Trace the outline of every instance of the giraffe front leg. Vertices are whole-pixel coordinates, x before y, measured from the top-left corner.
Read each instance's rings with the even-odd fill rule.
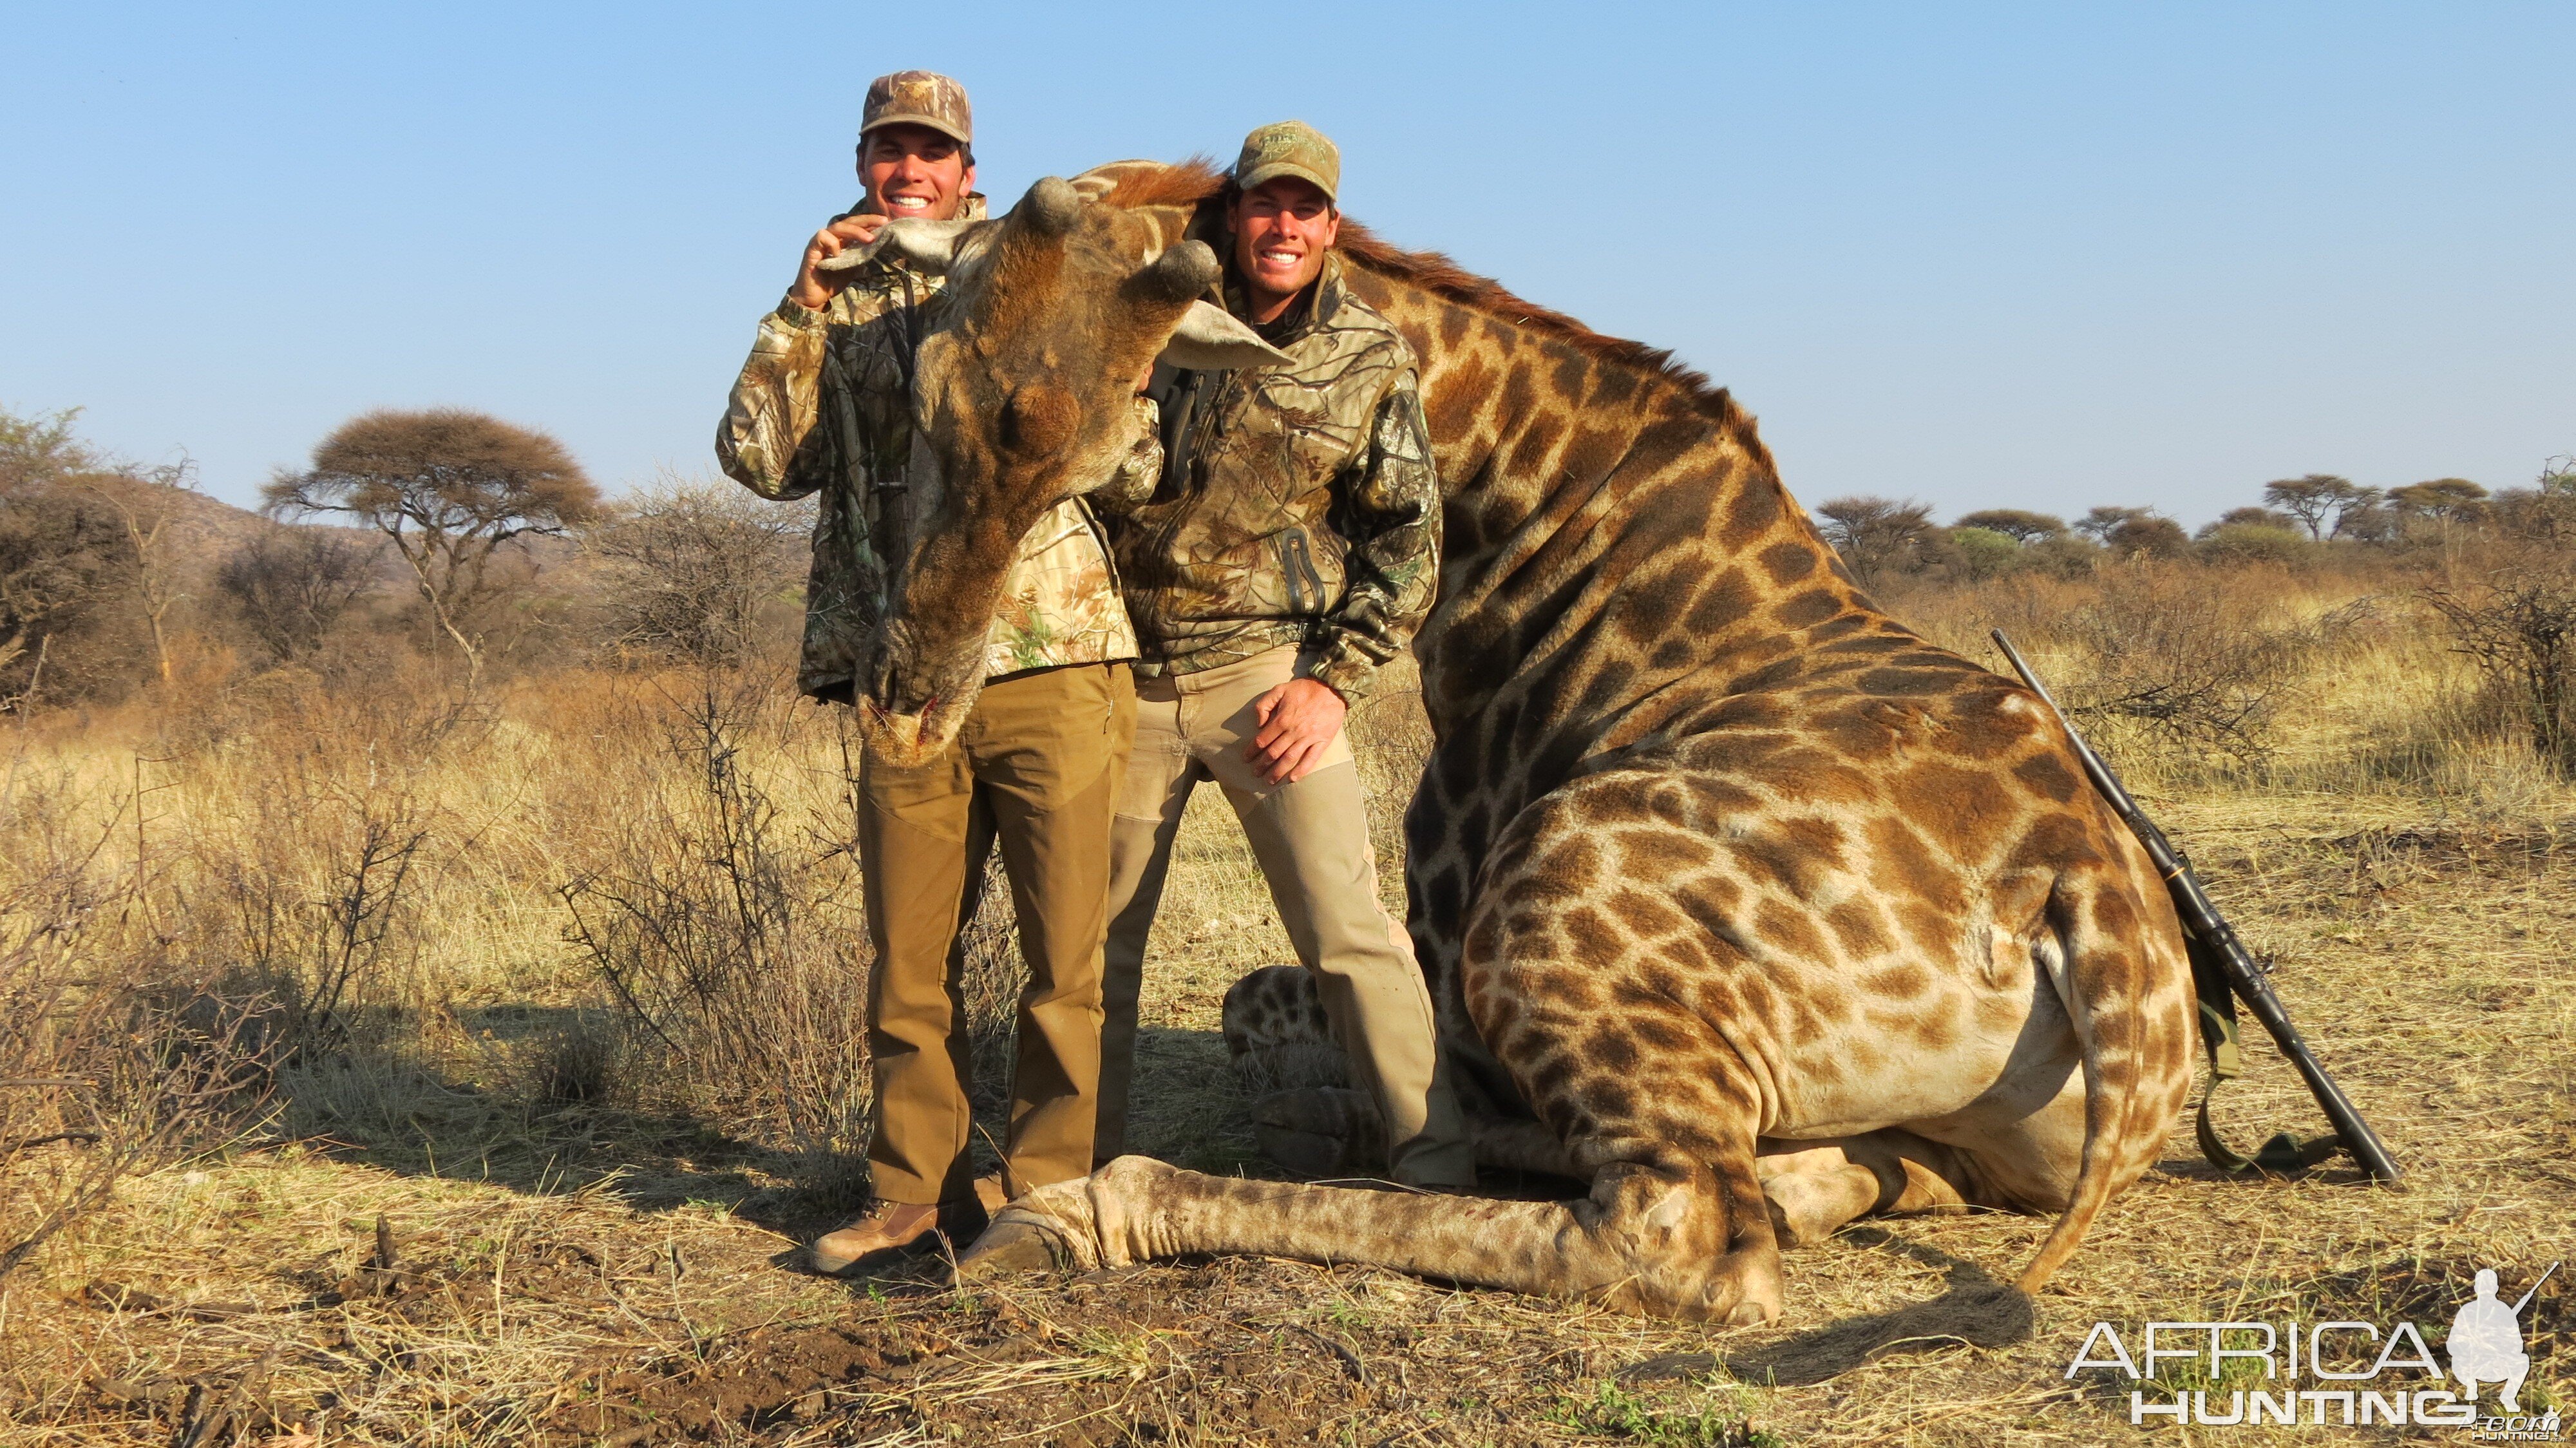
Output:
[[[1254,1253],[1325,1263],[1365,1264],[1476,1286],[1593,1302],[1640,1315],[1750,1323],[1778,1316],[1783,1301],[1778,1249],[1747,1151],[1742,1162],[1718,1165],[1620,1162],[1602,1168],[1588,1197],[1561,1203],[1504,1201],[1210,1177],[1136,1157],[1121,1158],[1087,1179],[1041,1188],[1005,1209],[958,1263],[961,1279],[1018,1270],[1082,1270],[1195,1253]]]

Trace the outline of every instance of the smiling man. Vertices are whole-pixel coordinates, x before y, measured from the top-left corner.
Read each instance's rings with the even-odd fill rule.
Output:
[[[1132,638],[1103,543],[1081,499],[1052,508],[1022,541],[987,639],[985,687],[953,745],[923,764],[898,766],[870,751],[861,768],[858,832],[867,918],[876,953],[867,1006],[880,1121],[869,1151],[876,1207],[813,1244],[811,1264],[822,1272],[863,1271],[948,1237],[962,1245],[981,1227],[988,1201],[1089,1171],[1099,1052],[1101,962],[1112,796],[1133,721]],[[921,339],[939,323],[944,278],[910,269],[889,252],[853,270],[819,271],[820,263],[874,239],[889,219],[978,220],[969,100],[956,81],[922,70],[882,76],[868,88],[858,149],[863,201],[810,238],[788,297],[767,317],[733,392],[716,448],[725,472],[766,498],[819,497],[799,684],[811,696],[848,703],[914,516],[912,370]],[[1003,1182],[973,1183],[959,930],[975,913],[988,855],[999,844],[1031,978],[1020,1000]]]
[[[1252,132],[1233,171],[1224,302],[1291,360],[1263,368],[1222,372],[1157,369],[1148,389],[1159,408],[1165,464],[1150,499],[1108,516],[1139,645],[1137,734],[1114,822],[1099,1157],[1114,1157],[1123,1144],[1142,963],[1179,822],[1195,785],[1211,778],[1225,791],[1264,871],[1280,919],[1318,991],[1356,1086],[1373,1096],[1386,1123],[1391,1176],[1411,1186],[1472,1186],[1473,1160],[1458,1106],[1438,1062],[1431,1003],[1405,933],[1381,905],[1357,766],[1342,726],[1347,709],[1419,628],[1436,590],[1440,500],[1409,347],[1384,318],[1343,288],[1337,254],[1339,152],[1314,128],[1293,120]]]

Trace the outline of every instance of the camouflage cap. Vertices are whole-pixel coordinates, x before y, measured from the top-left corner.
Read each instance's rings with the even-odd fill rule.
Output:
[[[1302,121],[1292,120],[1256,128],[1247,136],[1233,172],[1237,187],[1247,191],[1277,177],[1292,176],[1307,180],[1321,189],[1328,200],[1337,200],[1339,172],[1339,149],[1319,131]]]
[[[920,124],[971,145],[971,108],[965,87],[950,77],[924,70],[903,70],[876,78],[867,89],[860,135],[889,124]]]

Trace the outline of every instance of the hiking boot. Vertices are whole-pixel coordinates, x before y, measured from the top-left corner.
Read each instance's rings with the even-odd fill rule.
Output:
[[[865,1275],[892,1267],[908,1257],[936,1249],[944,1236],[957,1245],[969,1242],[983,1229],[988,1212],[981,1200],[983,1183],[978,1183],[977,1196],[937,1205],[879,1202],[871,1211],[818,1238],[809,1248],[809,1267],[818,1274],[830,1276]]]

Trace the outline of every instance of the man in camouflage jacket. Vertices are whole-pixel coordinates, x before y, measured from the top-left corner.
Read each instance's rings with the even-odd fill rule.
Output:
[[[1156,371],[1148,391],[1159,409],[1164,465],[1152,494],[1140,503],[1114,503],[1108,521],[1139,643],[1139,723],[1114,826],[1099,1156],[1114,1156],[1123,1142],[1143,958],[1180,817],[1198,781],[1222,785],[1262,864],[1282,923],[1316,985],[1357,1087],[1373,1095],[1388,1129],[1390,1175],[1410,1185],[1472,1186],[1473,1164],[1461,1114],[1438,1060],[1431,1003],[1405,933],[1381,905],[1356,763],[1342,725],[1347,706],[1412,639],[1435,595],[1441,500],[1408,345],[1384,318],[1343,287],[1336,254],[1338,151],[1314,129],[1293,121],[1252,132],[1235,169],[1224,302],[1292,360],[1229,373]]]
[[[872,753],[863,761],[858,822],[866,911],[875,950],[868,1005],[879,1123],[869,1151],[876,1207],[813,1244],[812,1265],[825,1272],[865,1271],[949,1235],[962,1247],[994,1200],[1089,1171],[1099,1062],[1101,965],[1111,810],[1135,712],[1129,665],[1136,648],[1100,532],[1082,501],[1070,500],[1044,515],[1023,541],[988,636],[988,682],[954,745],[922,766],[896,766]],[[984,200],[972,192],[971,118],[964,90],[947,77],[913,70],[880,78],[869,88],[860,138],[861,207],[814,236],[788,298],[763,320],[716,441],[723,470],[766,498],[819,496],[800,675],[805,693],[846,704],[911,524],[906,471],[912,448],[912,369],[918,343],[939,322],[943,282],[884,256],[853,271],[818,272],[817,263],[873,239],[888,218],[979,219]],[[988,854],[1000,845],[1031,980],[1021,999],[1002,1183],[971,1180],[966,1026],[954,990],[960,927],[976,913]]]

